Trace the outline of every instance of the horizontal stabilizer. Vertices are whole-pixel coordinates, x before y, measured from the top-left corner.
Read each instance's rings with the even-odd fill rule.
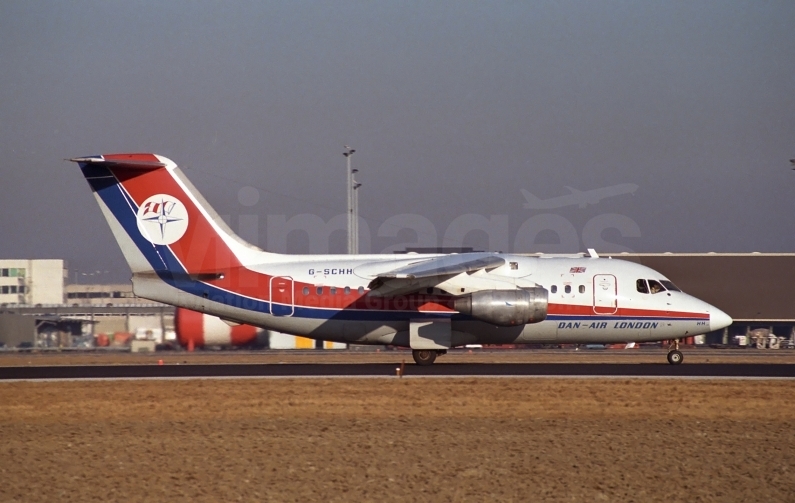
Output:
[[[73,162],[89,164],[100,164],[109,167],[121,167],[144,170],[162,168],[168,166],[159,157],[153,154],[142,153],[138,154],[112,154],[97,156],[90,156],[69,159]]]

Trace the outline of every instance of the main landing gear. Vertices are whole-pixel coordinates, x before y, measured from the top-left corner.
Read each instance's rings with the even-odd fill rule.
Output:
[[[413,350],[412,353],[413,358],[416,364],[422,366],[428,366],[433,364],[438,356],[447,353],[443,350]]]
[[[677,365],[682,363],[683,359],[683,355],[681,351],[679,351],[679,339],[675,339],[673,343],[673,349],[670,350],[667,356],[667,359],[670,365]]]

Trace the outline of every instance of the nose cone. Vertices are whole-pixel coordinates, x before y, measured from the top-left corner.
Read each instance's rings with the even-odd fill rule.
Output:
[[[709,310],[710,316],[710,330],[713,331],[722,329],[731,325],[733,321],[731,317],[722,311],[714,307]]]

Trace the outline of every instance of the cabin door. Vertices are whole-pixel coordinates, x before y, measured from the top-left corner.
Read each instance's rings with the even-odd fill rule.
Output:
[[[617,311],[617,283],[615,275],[605,274],[598,274],[593,277],[593,309],[595,314],[615,314]]]
[[[294,313],[294,298],[293,279],[290,277],[272,277],[270,280],[270,314],[277,316],[292,316]]]

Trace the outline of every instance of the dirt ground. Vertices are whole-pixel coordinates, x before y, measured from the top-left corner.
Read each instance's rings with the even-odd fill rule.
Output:
[[[0,353],[0,366],[53,365],[157,364],[161,358],[165,364],[256,363],[270,364],[287,363],[399,363],[404,359],[408,364],[413,362],[410,350],[368,351],[341,350],[237,351],[218,351],[209,350],[192,352],[182,351],[165,351],[153,353],[56,351],[23,353]],[[453,350],[437,359],[437,364],[453,363],[666,363],[667,350],[660,348],[643,348],[645,349],[573,350]],[[795,363],[795,350],[718,349],[684,348],[685,363]]]
[[[795,385],[790,381],[594,379],[305,379],[12,382],[0,383],[0,501],[507,501],[638,501],[748,501],[771,502],[795,501]]]

